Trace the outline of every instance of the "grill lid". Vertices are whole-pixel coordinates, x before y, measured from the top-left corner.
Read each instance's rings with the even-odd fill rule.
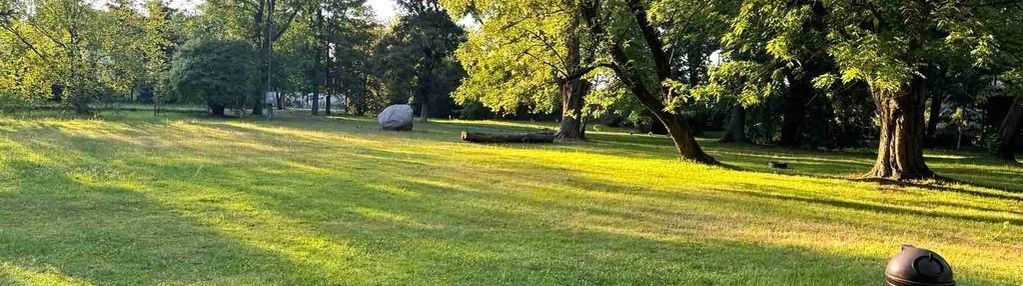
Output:
[[[952,269],[944,258],[932,251],[910,245],[902,245],[902,252],[891,259],[888,264],[885,271],[886,281],[888,285],[899,286],[903,285],[922,286],[948,286],[955,285]]]

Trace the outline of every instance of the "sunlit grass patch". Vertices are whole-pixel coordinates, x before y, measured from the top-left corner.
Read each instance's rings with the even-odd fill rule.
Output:
[[[894,185],[846,179],[867,170],[874,159],[869,153],[811,151],[699,141],[725,166],[702,166],[676,161],[668,138],[608,129],[590,133],[588,142],[533,145],[511,144],[480,145],[460,142],[457,132],[467,129],[521,131],[556,127],[550,122],[440,121],[416,125],[415,132],[382,132],[371,117],[310,117],[298,112],[285,112],[277,119],[212,119],[176,113],[154,117],[151,112],[122,112],[97,118],[0,115],[0,283],[126,285],[149,284],[517,284],[852,285],[879,284],[884,263],[905,242],[937,250],[951,262],[961,285],[1023,285],[1023,168],[987,159],[981,154],[940,151],[927,154],[932,168],[960,183]],[[789,170],[776,170],[766,166],[773,159],[792,163]]]

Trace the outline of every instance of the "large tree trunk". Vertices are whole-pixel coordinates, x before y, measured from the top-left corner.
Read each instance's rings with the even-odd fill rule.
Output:
[[[582,74],[576,75],[568,75],[561,81],[560,91],[562,95],[562,117],[557,135],[558,139],[577,140],[581,140],[585,139],[585,124],[583,121],[583,109],[585,102],[585,97],[591,88],[590,83],[582,78]],[[564,38],[566,47],[565,58],[565,68],[568,73],[575,73],[581,68],[582,54],[580,36],[577,31],[580,24],[580,17],[571,17],[568,24],[565,27],[567,36]]]
[[[900,180],[933,178],[935,175],[926,164],[923,155],[923,137],[925,129],[924,114],[924,108],[927,96],[927,83],[925,79],[915,75],[909,86],[898,92],[885,92],[871,88],[880,121],[880,132],[877,159],[872,169],[866,176],[875,178]]]
[[[653,113],[665,126],[676,147],[676,149],[682,160],[711,164],[716,164],[717,162],[714,158],[704,152],[696,141],[694,136],[682,117],[678,115],[665,112],[661,109]]]
[[[805,120],[808,102],[812,96],[813,88],[809,76],[803,75],[794,78],[784,108],[784,116],[782,124],[781,132],[778,144],[782,146],[791,147],[799,147],[801,143],[802,131],[802,127]]]
[[[1009,161],[1016,162],[1015,157],[1015,142],[1019,133],[1020,133],[1023,128],[1023,97],[1017,97],[1013,102],[1013,103],[1002,123],[999,130],[999,146],[997,151],[998,157]]]
[[[748,142],[745,132],[746,116],[746,110],[741,104],[737,103],[733,106],[724,136],[718,142],[730,142],[743,143]]]
[[[575,78],[564,81],[561,86],[562,100],[562,117],[557,135],[557,139],[581,140],[585,139],[585,125],[583,121],[583,110],[585,102],[585,96],[589,93],[591,86],[589,82],[580,78]]]
[[[420,122],[424,123],[428,122],[428,108],[429,104],[425,101],[425,95],[424,98],[420,103]]]
[[[644,74],[638,70],[621,42],[610,44],[611,57],[614,63],[611,67],[617,76],[632,92],[636,99],[658,119],[666,128],[676,147],[681,160],[692,161],[707,164],[717,164],[716,160],[704,152],[697,143],[691,131],[681,116],[666,111],[663,98],[672,98],[671,91],[662,87],[660,91],[652,91]],[[647,49],[651,55],[657,82],[662,83],[669,79],[677,79],[673,71],[678,71],[673,66],[657,28],[649,22],[645,8],[640,0],[628,0],[627,5],[643,36]],[[584,1],[582,7],[582,13],[588,24],[591,34],[596,35],[603,33],[602,24],[599,20],[598,5],[593,1]]]

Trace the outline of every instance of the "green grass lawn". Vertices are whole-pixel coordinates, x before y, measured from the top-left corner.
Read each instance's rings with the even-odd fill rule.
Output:
[[[371,118],[311,118],[292,111],[273,121],[249,119],[219,120],[172,112],[156,118],[151,112],[108,112],[96,120],[20,114],[0,115],[0,284],[55,285],[100,285],[187,284],[232,285],[386,284],[533,285],[559,284],[682,285],[881,285],[883,266],[904,242],[939,251],[953,266],[960,285],[1023,285],[1023,167],[1003,164],[972,153],[928,152],[929,163],[937,172],[964,183],[936,185],[894,185],[845,179],[869,169],[872,154],[788,150],[747,145],[720,145],[709,139],[700,141],[726,167],[708,167],[676,161],[668,138],[609,132],[591,133],[589,142],[548,145],[480,145],[458,142],[461,129],[517,130],[542,127],[531,123],[443,121],[417,125],[414,133],[381,132]],[[791,161],[791,170],[776,171],[766,167],[769,160]]]

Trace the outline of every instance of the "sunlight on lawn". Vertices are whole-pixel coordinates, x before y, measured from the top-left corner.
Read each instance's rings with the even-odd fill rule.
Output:
[[[544,123],[444,121],[417,125],[414,133],[381,132],[372,120],[345,118],[312,118],[288,112],[276,121],[161,118],[130,113],[121,119],[0,118],[0,179],[5,186],[0,191],[0,283],[38,284],[275,284],[767,284],[879,284],[884,264],[905,242],[936,250],[949,259],[961,285],[1017,285],[1023,283],[1023,205],[1023,168],[985,161],[971,154],[929,153],[930,163],[938,172],[965,182],[942,186],[897,186],[843,179],[866,170],[872,162],[870,154],[786,150],[700,141],[729,168],[702,166],[675,161],[668,138],[607,132],[591,133],[589,142],[546,145],[481,145],[458,142],[458,131],[468,129],[522,130],[551,127]],[[780,171],[766,168],[767,160],[792,161],[793,169]]]

